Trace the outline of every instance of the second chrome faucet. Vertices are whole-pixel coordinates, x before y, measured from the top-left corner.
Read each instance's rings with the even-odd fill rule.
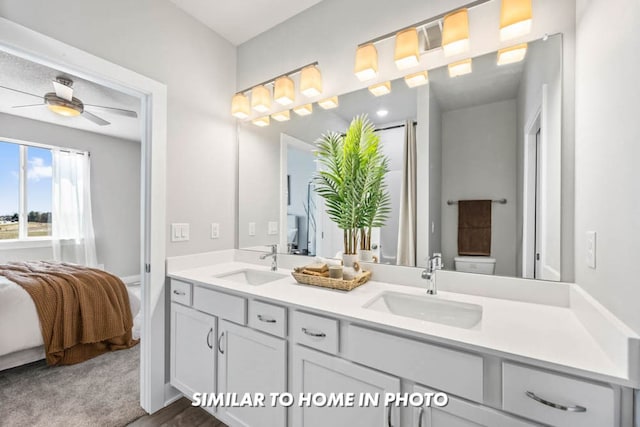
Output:
[[[442,257],[441,253],[434,253],[434,255],[429,259],[427,268],[422,272],[421,277],[427,281],[428,279],[427,294],[433,295],[437,295],[436,275],[436,271],[443,269]]]

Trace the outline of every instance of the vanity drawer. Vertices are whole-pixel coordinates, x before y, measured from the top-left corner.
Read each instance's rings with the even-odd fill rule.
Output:
[[[189,283],[180,281],[175,279],[171,279],[171,301],[179,303],[185,305],[190,306],[192,303],[192,285]]]
[[[547,424],[560,427],[569,426],[594,427],[617,425],[616,408],[616,391],[610,386],[585,381],[505,362],[503,366],[503,409],[510,412]]]
[[[483,358],[477,355],[450,349],[412,339],[374,330],[351,324],[347,328],[347,335],[343,341],[343,352],[346,358],[358,363],[404,378],[420,383],[427,384],[433,388],[477,402],[483,403]]]
[[[293,311],[291,322],[291,335],[296,343],[305,345],[332,354],[337,354],[339,347],[339,322],[335,319],[327,318],[312,314],[297,311]]]
[[[248,316],[248,325],[253,328],[279,337],[286,338],[286,308],[275,305],[254,300],[249,301]]]
[[[214,315],[242,325],[246,325],[247,301],[245,298],[228,294],[197,286],[195,286],[193,293],[193,307],[200,311]]]

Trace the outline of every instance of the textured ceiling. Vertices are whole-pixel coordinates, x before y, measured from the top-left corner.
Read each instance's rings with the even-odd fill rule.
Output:
[[[140,115],[140,103],[139,99],[74,76],[60,72],[54,69],[0,51],[0,85],[41,96],[48,92],[54,92],[52,81],[58,76],[64,76],[73,80],[74,96],[86,104],[91,104],[136,111]],[[0,112],[78,129],[136,141],[140,141],[140,124],[139,119],[114,114],[103,110],[86,110],[112,123],[106,126],[99,126],[81,116],[75,117],[64,117],[54,113],[44,106],[39,106],[24,108],[12,108],[13,106],[35,104],[41,103],[43,99],[32,96],[15,92],[0,88]]]
[[[177,6],[198,20],[235,45],[239,45],[281,23],[301,12],[320,2],[321,0],[253,0],[230,1],[194,0],[170,0]]]

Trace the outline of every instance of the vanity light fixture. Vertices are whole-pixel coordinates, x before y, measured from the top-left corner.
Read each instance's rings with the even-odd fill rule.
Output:
[[[368,88],[371,93],[376,96],[381,96],[389,94],[391,91],[391,85],[390,81],[385,81],[387,82],[380,83],[373,85]]]
[[[373,43],[368,43],[357,47],[355,60],[354,73],[360,81],[367,81],[377,77],[378,71],[378,55],[376,47]]]
[[[499,50],[497,56],[497,65],[499,66],[519,62],[525,58],[527,50],[527,44],[523,43],[510,47]]]
[[[419,43],[417,29],[412,27],[398,32],[395,38],[395,47],[394,58],[396,66],[400,70],[404,70],[419,65]]]
[[[249,118],[252,109],[262,114],[267,114],[272,107],[271,90],[273,86],[273,97],[276,102],[281,105],[291,105],[296,99],[295,84],[291,76],[300,73],[301,86],[301,90],[306,92],[307,96],[312,96],[309,94],[320,94],[322,90],[322,81],[320,73],[317,67],[319,62],[313,62],[253,86],[237,92],[232,99],[231,113],[235,117],[243,120]],[[250,102],[248,93],[252,93]]]
[[[233,95],[232,102],[231,112],[233,116],[239,119],[243,120],[249,117],[250,113],[250,102],[247,96],[241,93]]]
[[[260,127],[264,127],[269,126],[270,122],[269,116],[265,116],[263,117],[257,118],[253,120],[252,121],[253,124]]]
[[[413,88],[419,86],[424,85],[428,83],[428,71],[422,71],[412,74],[408,75],[404,77],[405,82],[409,88]]]
[[[260,113],[266,113],[271,107],[271,97],[270,90],[264,85],[254,87],[251,91],[252,92],[251,101],[251,105],[254,110]]]
[[[472,60],[470,58],[450,64],[448,66],[449,75],[451,78],[461,76],[472,72]]]
[[[461,54],[467,52],[469,49],[469,30],[468,9],[464,8],[448,14],[443,18],[442,43],[442,49],[443,47],[445,57],[448,57]]]
[[[339,106],[338,97],[334,96],[320,101],[319,100],[318,105],[325,110],[330,109],[336,108]]]
[[[298,106],[293,108],[294,113],[295,113],[300,116],[306,116],[312,114],[313,110],[313,108],[312,104],[303,104],[305,105]]]
[[[279,122],[282,122],[290,120],[290,112],[289,110],[285,110],[272,114],[270,117]]]
[[[295,88],[293,80],[287,76],[282,76],[275,79],[274,86],[274,100],[281,105],[286,106],[292,104],[295,100]]]
[[[532,0],[502,0],[501,6],[500,23],[500,41],[510,40],[527,34],[531,31],[532,21]]]
[[[302,69],[300,77],[300,92],[307,97],[314,97],[319,95],[323,92],[322,77],[320,71],[315,64]]]

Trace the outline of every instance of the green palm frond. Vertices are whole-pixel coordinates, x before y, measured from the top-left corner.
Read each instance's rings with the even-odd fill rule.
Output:
[[[385,177],[388,171],[388,160],[380,151],[380,141],[372,124],[365,114],[354,118],[344,136],[334,132],[324,134],[316,143],[317,147],[316,155],[322,168],[315,176],[316,192],[325,199],[326,210],[330,219],[344,231],[345,249],[344,253],[355,253],[359,229],[361,244],[370,244],[370,228],[383,226],[390,214],[390,197],[386,188]]]

